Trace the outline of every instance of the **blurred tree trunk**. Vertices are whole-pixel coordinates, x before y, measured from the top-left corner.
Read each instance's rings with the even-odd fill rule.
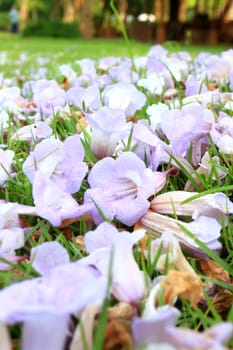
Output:
[[[92,0],[85,0],[84,2],[83,0],[81,11],[81,22],[80,26],[82,33],[83,37],[88,39],[93,37],[94,35],[94,25],[92,11]]]
[[[20,7],[20,12],[21,28],[23,28],[24,27],[28,19],[29,13],[28,4],[28,0],[21,0]]]
[[[70,23],[74,21],[75,17],[75,9],[74,4],[72,0],[66,0],[64,5],[64,9],[63,20],[65,23]]]
[[[60,12],[61,4],[61,0],[54,0],[53,5],[52,14],[52,18],[54,21],[58,21],[60,18]]]
[[[166,13],[167,5],[168,5],[166,0],[155,0],[154,6],[156,19],[158,24],[157,23],[156,34],[156,42],[160,44],[165,42],[167,37],[166,22],[167,18],[166,17]]]

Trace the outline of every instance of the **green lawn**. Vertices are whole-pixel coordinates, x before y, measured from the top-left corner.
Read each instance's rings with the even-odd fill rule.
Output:
[[[16,57],[23,51],[29,52],[32,56],[35,54],[53,54],[57,55],[57,59],[62,63],[67,62],[71,62],[73,59],[88,58],[96,59],[102,57],[111,55],[114,56],[129,56],[129,51],[125,42],[123,39],[94,39],[90,40],[80,39],[63,39],[41,38],[23,38],[19,35],[14,35],[7,33],[0,33],[1,51],[7,51],[12,57]],[[187,50],[193,56],[197,55],[200,51],[206,51],[214,53],[218,53],[229,48],[227,45],[220,45],[212,47],[208,46],[201,46],[187,45],[170,42],[164,44],[168,48],[169,52],[174,52],[182,50]],[[150,47],[156,42],[146,43],[135,41],[130,41],[131,49],[135,56],[146,55]]]

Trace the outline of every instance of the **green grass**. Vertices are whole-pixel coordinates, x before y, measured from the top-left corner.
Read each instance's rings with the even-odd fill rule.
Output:
[[[124,39],[93,39],[89,40],[81,39],[64,39],[42,38],[35,37],[33,38],[23,38],[19,35],[14,35],[7,33],[0,33],[1,51],[7,51],[12,57],[16,57],[23,51],[30,52],[31,55],[38,54],[53,54],[57,55],[57,59],[62,63],[67,62],[71,62],[75,59],[87,58],[96,59],[106,56],[120,56],[118,57],[130,56],[126,45]],[[209,46],[192,45],[173,42],[168,42],[164,44],[170,53],[186,50],[193,56],[195,56],[202,51],[207,51],[213,53],[219,53],[229,48],[227,45]],[[149,42],[145,43],[133,40],[129,41],[134,56],[139,56],[146,55],[151,46],[156,44],[156,42]]]

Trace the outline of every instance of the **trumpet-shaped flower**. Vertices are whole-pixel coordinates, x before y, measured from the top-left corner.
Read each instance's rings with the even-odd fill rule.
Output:
[[[53,113],[54,107],[59,106],[64,106],[65,102],[65,92],[58,84],[55,80],[50,80],[43,79],[36,81],[36,82],[33,88],[33,100],[37,107],[40,112],[46,117],[53,115]]]
[[[217,240],[220,236],[221,226],[215,218],[206,216],[200,216],[191,222],[187,223],[164,215],[159,214],[150,210],[144,215],[141,221],[142,226],[153,231],[158,234],[162,234],[164,231],[168,231],[172,232],[182,245],[187,249],[194,255],[205,255],[204,253],[194,241],[194,240],[185,233],[185,230],[187,230],[201,241],[206,244],[209,248],[213,250],[217,250],[221,248],[221,243]]]
[[[106,294],[106,279],[102,277],[92,268],[76,263],[69,263],[57,267],[51,270],[47,276],[17,283],[3,289],[0,293],[0,319],[3,323],[12,324],[23,321],[22,350],[40,350],[44,348],[52,350],[62,350],[68,333],[68,327],[71,315],[79,315],[84,309],[88,305],[99,300],[103,300]]]
[[[69,256],[67,251],[62,245],[57,242],[44,242],[42,244],[32,248],[30,252],[30,261],[34,269],[42,275],[48,275],[52,269],[58,266],[64,264],[69,263]]]
[[[90,213],[93,217],[96,223],[103,221],[97,209],[101,209],[105,216],[111,219],[115,218],[125,224],[131,226],[145,214],[150,205],[148,198],[163,188],[166,182],[167,177],[172,170],[165,172],[153,172],[145,166],[144,162],[137,157],[134,153],[126,152],[119,156],[116,160],[108,157],[97,162],[89,173],[88,180],[91,188],[86,191],[84,199],[86,203],[93,203],[93,207]]]
[[[163,306],[165,307],[160,307],[156,310],[155,314],[150,317],[135,318],[132,327],[133,335],[136,345],[143,344],[143,345],[150,344],[149,349],[163,349],[167,349],[166,345],[170,345],[171,349],[178,350],[183,349],[192,350],[196,349],[205,350],[222,350],[227,349],[222,345],[232,337],[233,333],[233,326],[231,323],[223,322],[213,326],[201,333],[195,331],[187,328],[175,327],[175,324],[179,316],[179,311],[173,307]]]
[[[146,101],[146,96],[133,85],[134,84],[127,83],[118,83],[107,86],[103,91],[102,95],[104,103],[109,107],[115,109],[120,109],[124,111],[126,116],[133,116],[137,110],[141,109],[145,105]]]
[[[100,92],[97,86],[91,86],[86,88],[80,87],[73,87],[69,89],[66,93],[66,99],[68,103],[72,104],[77,107],[81,110],[86,111],[94,111],[98,110],[101,106]]]
[[[24,126],[16,131],[11,137],[11,140],[18,140],[34,142],[39,141],[44,138],[50,137],[52,134],[52,128],[45,122],[40,122],[33,124]]]
[[[134,302],[142,298],[145,294],[145,278],[143,273],[139,268],[134,258],[132,250],[133,245],[144,236],[146,230],[138,230],[131,234],[128,232],[119,232],[111,225],[107,223],[103,223],[99,225],[95,231],[90,231],[86,234],[85,243],[87,250],[91,252],[89,256],[80,260],[80,263],[89,264],[87,265],[95,266],[101,274],[107,278],[111,273],[112,279],[112,292],[117,300],[127,302]],[[125,261],[127,261],[127,265],[125,265]],[[112,260],[112,267],[111,264],[111,258]]]
[[[0,149],[0,185],[3,185],[7,179],[8,179],[9,175],[12,171],[11,167],[15,153],[11,150],[4,150]]]
[[[78,192],[82,181],[87,171],[87,165],[83,162],[84,154],[84,150],[82,144],[78,135],[68,136],[64,142],[54,139],[46,139],[40,142],[30,154],[23,165],[23,170],[29,179],[31,183],[33,183],[36,172],[39,171],[47,176],[63,190],[72,193]]]
[[[21,257],[15,256],[15,250],[23,247],[24,243],[24,233],[23,229],[19,227],[19,222],[17,210],[17,203],[7,203],[1,202],[0,205],[0,257],[1,257],[11,262],[15,263],[21,260]],[[5,262],[1,261],[0,264],[0,270],[7,270],[11,268],[11,266]]]
[[[212,194],[201,196],[195,199],[191,198],[199,193],[194,192],[178,191],[170,191],[157,196],[151,202],[151,209],[158,213],[169,214],[173,214],[183,216],[191,216],[194,218],[203,215],[213,217],[220,220],[223,215],[232,214],[233,212],[233,204],[227,196],[223,193],[219,192]]]
[[[150,255],[151,261],[154,261],[162,245],[162,250],[156,265],[156,269],[162,273],[164,272],[166,266],[169,268],[174,268],[179,271],[187,271],[192,275],[196,277],[196,273],[188,262],[183,254],[178,241],[176,237],[172,233],[168,231],[164,231],[161,236],[161,237],[152,241],[150,247]]]
[[[63,191],[56,183],[49,179],[49,178],[39,171],[37,171],[34,178],[33,187],[33,195],[35,206],[36,214],[48,220],[52,225],[56,226],[60,226],[63,220],[67,219],[80,217],[83,214],[89,209],[90,209],[90,205],[79,206],[76,200],[72,197],[70,193]]]
[[[169,340],[167,337],[167,331],[168,327],[174,327],[181,313],[176,308],[171,306],[166,305],[156,309],[152,315],[140,318],[138,317],[133,320],[132,327],[132,331],[134,340],[136,345],[152,343],[162,344],[161,343],[169,344]]]
[[[173,152],[178,155],[186,155],[191,143],[193,144],[192,154],[193,160],[193,164],[199,163],[202,155],[200,151],[200,145],[204,143],[208,143],[207,139],[205,139],[212,129],[215,122],[214,116],[212,112],[197,103],[193,103],[188,105],[183,106],[181,110],[177,109],[173,109],[168,111],[163,117],[161,121],[161,128],[163,132],[167,137],[172,147]],[[177,124],[181,126],[177,129],[175,131],[173,126]]]
[[[99,109],[98,111],[85,116],[92,128],[92,132],[91,149],[95,156],[100,159],[108,156],[112,156],[119,141],[130,133],[130,124],[126,123],[126,119],[125,115],[123,111],[118,109],[113,109],[105,106]]]

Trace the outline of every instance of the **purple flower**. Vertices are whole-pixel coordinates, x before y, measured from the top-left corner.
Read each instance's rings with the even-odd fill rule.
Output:
[[[94,203],[91,213],[96,223],[100,223],[102,220],[97,209],[98,208],[103,212],[105,216],[111,220],[115,218],[125,224],[131,226],[145,214],[150,205],[148,198],[155,193],[162,189],[166,182],[168,172],[154,172],[145,166],[144,162],[137,157],[134,153],[129,152],[125,152],[115,160],[109,157],[103,159],[97,162],[89,173],[88,180],[91,188],[86,191],[84,199],[86,203]]]
[[[44,242],[42,244],[32,248],[30,252],[30,261],[34,269],[42,275],[48,275],[52,269],[58,266],[64,264],[69,263],[69,256],[67,251],[62,245],[57,242]]]
[[[101,107],[100,92],[97,86],[91,86],[86,88],[80,87],[73,87],[69,89],[66,93],[66,98],[67,102],[74,105],[80,109],[80,110],[87,111],[95,111],[99,109]]]
[[[167,339],[167,329],[172,326],[175,326],[177,320],[181,313],[174,307],[166,305],[167,306],[160,307],[155,310],[154,314],[148,317],[134,318],[132,325],[132,332],[136,345],[142,344],[155,343],[169,343],[169,339]]]
[[[64,191],[54,182],[41,172],[37,171],[34,176],[33,189],[33,196],[37,215],[38,215],[48,220],[52,225],[56,226],[60,226],[63,220],[67,219],[80,217],[82,215],[89,209],[90,209],[90,205],[86,205],[80,206],[76,201],[71,195],[70,193]]]
[[[105,106],[99,109],[98,111],[85,116],[92,128],[92,132],[91,149],[93,153],[96,157],[100,159],[108,156],[112,156],[119,140],[129,134],[130,130],[130,124],[126,122],[126,117],[123,111],[119,109],[113,109]]]
[[[20,128],[11,136],[11,140],[22,140],[26,141],[35,142],[39,141],[44,138],[50,137],[52,134],[52,128],[45,122],[38,122],[38,123],[27,125]]]
[[[138,242],[138,240],[142,239],[145,234],[145,230],[143,229],[137,230],[131,233],[127,231],[123,231],[119,232],[116,227],[106,222],[102,222],[94,231],[89,231],[85,234],[84,239],[85,247],[90,254],[96,250],[100,248],[107,248],[112,247],[120,241],[124,242],[127,245],[132,249],[134,245]]]
[[[141,220],[142,226],[158,234],[162,234],[164,231],[168,231],[174,234],[174,235],[179,241],[192,255],[196,255],[205,256],[205,254],[194,241],[193,239],[188,236],[185,232],[185,229],[195,236],[207,246],[213,250],[218,250],[221,248],[221,244],[218,240],[222,227],[216,219],[212,217],[204,216],[200,216],[194,220],[188,223],[163,215],[157,213],[149,210],[144,216]]]
[[[15,250],[20,248],[24,246],[24,233],[23,229],[19,227],[19,220],[17,210],[17,204],[13,203],[1,202],[0,205],[0,257],[1,257],[11,262],[16,263],[21,260],[22,257],[15,256]],[[11,268],[10,265],[0,260],[0,270],[7,270]]]
[[[199,333],[193,330],[174,326],[180,314],[178,310],[173,307],[167,306],[163,307],[157,308],[155,314],[149,317],[135,318],[132,326],[133,336],[137,345],[144,344],[142,345],[150,344],[154,344],[156,348],[163,344],[172,346],[172,349],[179,350],[183,349],[192,350],[196,349],[205,350],[222,350],[226,349],[222,344],[229,340],[233,334],[233,325],[227,322],[223,322],[208,329],[201,333]]]
[[[44,116],[47,117],[53,115],[53,111],[54,107],[59,106],[63,106],[65,103],[65,92],[58,84],[55,80],[51,80],[41,79],[36,82],[33,88],[33,100],[35,103],[39,111],[41,111]]]
[[[0,185],[2,186],[8,178],[10,173],[12,172],[11,165],[12,164],[15,153],[11,150],[4,150],[0,149]]]
[[[79,260],[79,262],[93,266],[95,266],[102,275],[108,278],[110,273],[112,276],[112,292],[117,300],[127,302],[135,302],[142,298],[145,294],[145,277],[142,271],[140,271],[138,265],[135,260],[132,251],[133,245],[145,235],[145,230],[138,230],[131,234],[128,232],[118,232],[115,227],[107,223],[101,223],[95,231],[89,231],[85,237],[85,245],[90,254],[88,257]],[[112,270],[109,271],[111,259],[112,257]],[[124,264],[126,260],[128,264]]]
[[[64,142],[54,139],[46,139],[40,142],[30,154],[23,165],[23,170],[29,179],[31,183],[33,183],[36,172],[39,171],[47,176],[63,190],[70,193],[74,193],[78,191],[81,185],[83,179],[87,171],[87,165],[83,162],[84,154],[84,150],[82,144],[78,135],[68,136]]]
[[[126,116],[133,116],[137,110],[141,109],[145,105],[146,101],[146,96],[133,85],[134,84],[127,83],[118,83],[107,86],[103,91],[102,95],[104,103],[109,107],[115,109],[120,109],[124,111]]]
[[[68,327],[71,315],[80,315],[84,308],[90,304],[103,299],[106,294],[106,279],[100,276],[96,272],[93,268],[76,263],[69,263],[57,267],[51,270],[47,276],[17,283],[3,289],[0,293],[0,320],[7,324],[12,324],[23,321],[22,350],[40,350],[44,348],[52,350],[62,350],[68,333]]]
[[[178,155],[186,155],[191,143],[193,144],[192,153],[193,160],[192,162],[195,166],[199,163],[202,156],[201,149],[201,145],[204,143],[208,143],[207,135],[209,134],[215,123],[214,115],[211,111],[205,108],[197,103],[193,103],[188,105],[183,106],[181,110],[177,109],[169,110],[163,117],[161,121],[161,128],[164,133],[167,137],[171,144],[174,153]],[[179,128],[174,129],[174,125],[179,125]]]

